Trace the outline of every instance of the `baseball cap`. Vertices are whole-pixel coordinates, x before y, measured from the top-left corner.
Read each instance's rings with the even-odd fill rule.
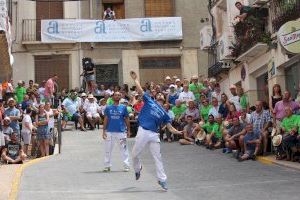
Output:
[[[181,80],[180,79],[176,79],[175,82],[181,82]]]
[[[86,97],[88,95],[86,93],[82,93],[81,96],[82,97]]]
[[[172,84],[168,87],[171,88],[175,88],[175,86],[176,85]]]
[[[233,83],[230,87],[230,89],[236,89],[236,87]]]
[[[165,80],[171,80],[170,76],[166,76]]]

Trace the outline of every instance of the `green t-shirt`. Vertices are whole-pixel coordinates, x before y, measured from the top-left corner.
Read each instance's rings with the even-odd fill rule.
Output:
[[[193,83],[192,82],[189,86],[189,90],[192,92],[193,92],[194,95],[196,100],[199,101],[200,99],[200,94],[201,96],[200,92],[201,90],[205,90],[206,89],[202,83],[200,83],[197,85]]]
[[[114,99],[113,101],[112,97],[109,97],[107,100],[107,105],[113,105],[114,103]]]
[[[219,139],[223,138],[222,137],[222,125],[220,125],[217,123],[215,123],[215,124],[212,131],[213,132],[215,133],[215,137]]]
[[[17,103],[22,103],[22,102],[24,99],[25,93],[26,95],[26,89],[23,87],[17,87],[16,86],[15,91],[17,98]]]
[[[211,134],[209,133],[213,132],[214,129],[216,125],[216,123],[211,124],[211,123],[208,122],[206,123],[201,127],[204,129],[205,129],[207,134]]]
[[[186,107],[183,103],[180,107],[174,106],[172,107],[172,111],[174,114],[176,119],[180,117],[182,114],[183,113],[186,111]]]
[[[242,95],[240,98],[240,104],[242,109],[247,109],[248,103],[248,99],[246,95]]]
[[[209,111],[212,107],[212,105],[208,105],[207,107],[203,106],[202,106],[200,110],[200,114],[205,121],[205,123],[208,119]]]
[[[297,115],[293,115],[289,117],[285,117],[282,122],[281,125],[281,127],[285,129],[285,132],[289,132],[294,128],[296,127],[299,117]]]
[[[127,111],[128,113],[132,113],[133,112],[133,108],[131,106],[127,106]]]
[[[296,119],[297,117],[296,121],[296,125],[298,129],[298,135],[300,135],[300,115],[296,115]]]

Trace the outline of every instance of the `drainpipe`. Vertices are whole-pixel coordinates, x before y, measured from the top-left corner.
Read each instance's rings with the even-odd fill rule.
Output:
[[[78,58],[79,68],[79,73],[80,75],[82,73],[82,69],[81,65],[83,56],[82,48],[82,44],[83,43],[79,42]],[[78,1],[78,19],[81,19],[81,1]],[[81,78],[79,78],[79,88],[81,85]]]

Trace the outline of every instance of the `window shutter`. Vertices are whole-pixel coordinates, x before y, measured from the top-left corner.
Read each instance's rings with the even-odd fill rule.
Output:
[[[174,0],[145,0],[145,16],[148,17],[164,17],[173,16],[174,14]]]

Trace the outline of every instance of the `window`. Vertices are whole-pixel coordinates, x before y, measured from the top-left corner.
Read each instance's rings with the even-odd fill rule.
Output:
[[[103,18],[103,12],[108,8],[106,7],[110,7],[115,13],[116,17],[116,19],[124,19],[125,17],[125,9],[124,0],[104,0],[102,1],[103,5],[103,9],[102,16]]]
[[[173,16],[174,14],[174,0],[144,0],[145,4],[145,16],[148,17],[166,17]]]

